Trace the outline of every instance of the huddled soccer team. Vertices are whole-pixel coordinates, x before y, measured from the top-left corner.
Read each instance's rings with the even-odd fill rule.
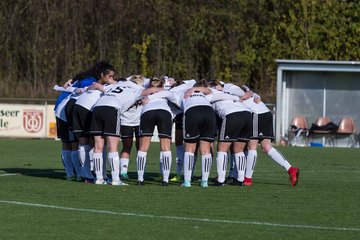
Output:
[[[97,63],[90,69],[77,75],[60,87],[53,88],[61,92],[55,106],[58,135],[62,142],[62,157],[67,179],[102,185],[127,186],[129,160],[134,138],[137,151],[136,159],[137,185],[141,186],[145,184],[144,179],[148,152],[156,125],[160,142],[160,170],[162,177],[162,186],[168,186],[169,182],[182,182],[181,187],[191,187],[194,168],[198,153],[201,160],[201,178],[199,182],[201,187],[208,187],[210,171],[212,166],[215,139],[217,139],[216,164],[217,176],[214,180],[213,186],[224,186],[228,185],[249,186],[253,184],[252,179],[257,157],[257,147],[259,143],[265,153],[286,170],[289,175],[292,186],[297,184],[300,172],[299,168],[293,168],[280,152],[272,146],[273,134],[273,118],[271,112],[261,100],[259,96],[246,87],[218,81],[198,80],[177,80],[167,77],[149,79],[139,75],[134,75],[127,78],[115,78],[115,68],[105,61]],[[176,175],[170,179],[171,168],[173,157],[171,150],[172,127],[175,122],[176,166]],[[111,170],[111,178],[107,176],[106,165],[107,161]],[[122,142],[122,149],[120,155],[118,151],[120,138]],[[230,170],[226,177],[228,163],[230,163]]]

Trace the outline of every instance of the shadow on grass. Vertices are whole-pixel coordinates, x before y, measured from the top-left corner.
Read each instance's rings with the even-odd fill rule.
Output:
[[[18,174],[27,176],[38,177],[56,179],[65,179],[65,174],[63,170],[59,169],[41,169],[21,168],[2,168],[4,169],[0,169],[0,170],[4,171],[8,174]]]
[[[27,176],[45,178],[53,179],[66,180],[66,176],[63,169],[42,169],[20,168],[4,168],[0,170],[8,174],[17,174]],[[158,172],[146,172],[144,177],[145,185],[155,185],[162,186],[162,175]],[[254,180],[254,184],[265,185],[275,185],[284,186],[290,184],[286,180],[282,183],[270,182],[262,179]],[[129,179],[123,179],[123,181],[131,185],[137,185],[137,172],[128,172]],[[192,184],[195,184],[202,178],[198,176],[193,176],[192,180]],[[169,182],[169,186],[179,186],[182,182]],[[209,179],[209,184],[213,186],[215,179]],[[107,172],[108,176],[112,176],[110,172]],[[170,180],[174,175],[174,174],[170,175]],[[1,176],[1,171],[0,174]]]
[[[47,178],[53,179],[66,180],[66,175],[63,169],[45,169],[23,168],[2,168],[1,170],[0,168],[0,175],[3,174],[15,174],[34,177]],[[157,172],[146,172],[144,178],[146,186],[147,185],[161,185],[162,181],[162,175]],[[129,179],[125,179],[124,182],[128,183],[131,185],[137,185],[137,172],[128,172]],[[170,181],[169,185],[178,185],[181,183],[171,183]],[[111,177],[111,172],[108,172],[107,175]],[[171,174],[170,178],[174,176],[172,175]]]

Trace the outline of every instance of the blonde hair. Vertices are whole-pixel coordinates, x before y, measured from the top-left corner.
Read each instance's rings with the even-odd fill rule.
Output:
[[[141,86],[145,85],[144,84],[144,77],[141,75],[132,75],[130,79],[130,81],[131,81]]]
[[[156,77],[152,77],[154,78],[151,78],[150,83],[150,87],[157,87],[162,88],[164,84],[164,81]]]

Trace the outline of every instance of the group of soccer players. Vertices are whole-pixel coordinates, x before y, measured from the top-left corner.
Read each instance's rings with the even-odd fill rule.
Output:
[[[217,175],[213,185],[218,186],[234,185],[241,186],[249,186],[253,184],[252,179],[257,157],[257,147],[259,143],[265,153],[286,170],[289,175],[292,186],[297,184],[300,172],[299,168],[293,168],[280,152],[273,147],[271,143],[274,138],[272,113],[261,100],[259,96],[246,87],[218,81],[197,80],[177,80],[167,77],[149,79],[139,75],[115,79],[115,69],[111,64],[102,61],[97,63],[90,69],[77,75],[60,87],[53,88],[61,92],[55,106],[58,136],[62,141],[62,158],[67,178],[102,185],[110,184],[116,186],[127,185],[129,160],[134,137],[137,151],[136,159],[137,185],[141,186],[145,184],[144,179],[148,152],[156,125],[160,142],[160,169],[162,177],[162,186],[168,186],[169,181],[181,181],[183,187],[191,187],[194,167],[198,153],[201,160],[201,178],[199,182],[201,187],[208,187],[209,177],[213,159],[215,156]],[[173,122],[175,123],[176,165],[176,176],[170,180],[172,160],[171,143]],[[111,168],[111,179],[107,175],[106,161]],[[215,139],[217,139],[217,155],[213,156]],[[122,148],[120,155],[118,149],[121,138]],[[227,177],[227,164],[230,163],[230,169]]]

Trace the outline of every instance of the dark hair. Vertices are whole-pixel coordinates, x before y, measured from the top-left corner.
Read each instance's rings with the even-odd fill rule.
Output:
[[[179,86],[185,83],[185,82],[179,79],[178,79],[174,81],[176,82],[170,87],[172,88],[178,86]]]
[[[210,87],[217,87],[215,86],[219,85],[223,87],[223,83],[222,85],[221,82],[218,80],[208,80],[208,83]]]
[[[152,77],[150,80],[150,86],[153,87],[158,87],[162,88],[164,84],[164,80],[162,80],[156,77]]]
[[[105,61],[99,61],[93,66],[89,69],[76,75],[73,78],[72,82],[79,81],[80,81],[86,78],[93,77],[97,79],[98,81],[101,77],[101,74],[107,74],[111,71],[115,71],[115,69],[112,65]]]
[[[209,85],[206,79],[202,79],[198,81],[194,84],[194,87],[209,87]]]
[[[119,78],[114,79],[119,82],[119,81],[123,81],[123,82],[127,81],[127,79],[123,77],[119,77]]]

